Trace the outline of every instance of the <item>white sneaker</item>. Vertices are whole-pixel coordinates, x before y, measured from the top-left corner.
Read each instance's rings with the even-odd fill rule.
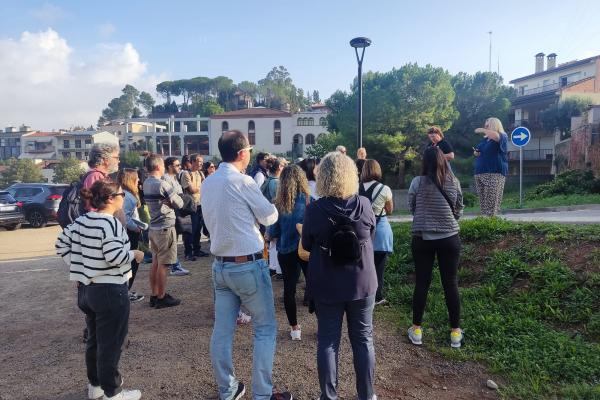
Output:
[[[407,331],[409,339],[414,345],[422,345],[422,329],[420,328],[415,328],[411,326]]]
[[[238,317],[236,321],[237,325],[245,325],[251,322],[251,316],[247,314],[240,310],[238,313]]]
[[[291,339],[294,341],[300,341],[301,339],[301,329],[294,330],[292,329],[291,328],[290,333]]]
[[[463,337],[463,332],[464,331],[461,330],[457,331],[452,331],[450,336],[451,342],[451,347],[454,348],[460,348],[462,343]]]
[[[88,399],[99,399],[103,397],[104,393],[104,392],[100,386],[94,386],[88,383]]]
[[[141,397],[141,391],[137,390],[122,390],[121,392],[112,397],[108,397],[104,394],[103,400],[139,400]]]

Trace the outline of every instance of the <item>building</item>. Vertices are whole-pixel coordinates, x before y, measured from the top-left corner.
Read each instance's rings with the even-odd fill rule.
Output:
[[[557,173],[575,169],[584,170],[591,169],[595,176],[600,176],[600,106],[592,104],[585,114],[579,117],[573,117],[571,120],[571,135],[566,138],[557,138],[558,142],[556,146],[555,163]]]
[[[164,155],[180,156],[184,154],[198,153],[210,157],[219,157],[218,140],[224,131],[236,129],[246,134],[250,143],[258,150],[288,156],[293,158],[305,156],[305,146],[313,144],[319,136],[328,133],[326,117],[329,112],[329,108],[319,105],[313,109],[293,114],[289,112],[262,107],[255,107],[226,112],[214,115],[209,118],[188,118],[171,116],[167,118],[137,118],[110,123],[114,124],[119,123],[127,127],[142,123],[151,124],[146,131],[134,131],[128,127],[126,138],[121,136],[121,147],[134,151],[149,151]]]
[[[29,126],[24,125],[19,128],[11,127],[7,127],[3,130],[0,130],[0,160],[6,160],[12,158],[19,158],[21,151],[21,137],[25,134],[33,132]]]
[[[113,134],[105,131],[59,131],[57,132],[35,132],[24,134],[21,138],[21,153],[19,158],[26,158],[36,160],[59,160],[63,158],[75,158],[81,160],[87,160],[91,147],[97,143],[113,143],[118,146],[119,142],[118,138]]]
[[[578,96],[588,98],[594,103],[600,103],[600,55],[580,60],[572,61],[556,65],[557,55],[553,52],[546,57],[544,53],[538,53],[535,57],[535,70],[533,74],[518,78],[511,81],[517,92],[517,97],[512,101],[509,132],[516,126],[525,126],[532,132],[532,139],[528,145],[523,148],[524,170],[524,175],[544,177],[549,177],[553,172],[556,139],[555,132],[550,131],[542,126],[541,115],[544,110],[570,97]],[[519,173],[519,148],[509,143],[509,175],[515,175]]]

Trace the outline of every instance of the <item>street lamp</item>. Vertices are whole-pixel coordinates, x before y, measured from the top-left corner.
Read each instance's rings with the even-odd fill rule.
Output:
[[[355,50],[357,60],[358,64],[358,104],[357,108],[358,116],[358,125],[357,129],[358,141],[358,148],[362,147],[362,63],[364,55],[365,48],[371,45],[371,39],[364,37],[358,37],[351,40],[350,44]],[[358,49],[362,49],[360,57],[359,55]]]

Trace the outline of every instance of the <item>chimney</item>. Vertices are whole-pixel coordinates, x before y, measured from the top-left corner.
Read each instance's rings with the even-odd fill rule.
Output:
[[[552,53],[547,56],[547,70],[554,69],[556,66],[556,53]]]
[[[544,58],[545,54],[542,52],[539,53],[535,55],[536,60],[535,67],[535,73],[539,73],[544,71],[544,63],[545,59]]]

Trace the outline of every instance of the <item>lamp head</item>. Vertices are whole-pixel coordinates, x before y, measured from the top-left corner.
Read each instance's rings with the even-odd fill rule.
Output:
[[[364,37],[359,37],[355,38],[350,41],[350,45],[355,48],[365,48],[370,46],[372,41],[368,38]]]

